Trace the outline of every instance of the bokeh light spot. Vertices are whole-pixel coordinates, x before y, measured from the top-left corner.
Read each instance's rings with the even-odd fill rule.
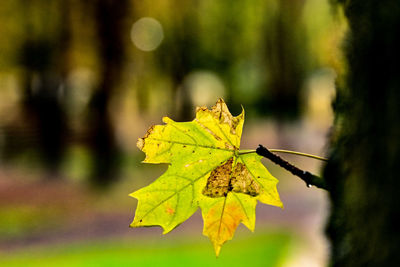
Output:
[[[192,103],[196,106],[209,106],[213,104],[219,98],[224,98],[225,94],[225,87],[222,81],[218,75],[213,72],[207,71],[196,71],[191,73],[185,78],[184,82],[185,86],[188,90]]]
[[[143,17],[135,22],[132,27],[131,32],[131,39],[135,46],[139,49],[143,51],[152,51],[156,49],[161,43],[164,37],[163,29],[160,22],[153,18],[147,17]]]

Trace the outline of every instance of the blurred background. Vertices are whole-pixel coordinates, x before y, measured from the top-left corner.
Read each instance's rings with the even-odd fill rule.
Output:
[[[305,186],[302,181],[268,162],[264,162],[273,175],[280,180],[278,186],[285,209],[258,205],[256,229],[253,234],[240,225],[233,240],[224,245],[219,259],[215,258],[211,243],[202,234],[202,220],[199,212],[168,235],[162,237],[160,228],[129,229],[137,202],[127,194],[149,184],[165,171],[166,166],[140,164],[145,155],[136,147],[136,142],[152,124],[160,124],[162,116],[168,116],[177,121],[193,120],[196,106],[212,106],[220,97],[224,98],[233,115],[239,114],[243,105],[246,111],[246,119],[241,148],[254,149],[260,144],[270,148],[290,149],[325,156],[327,138],[332,121],[331,102],[334,95],[335,77],[346,69],[339,49],[346,27],[341,11],[331,6],[328,0],[246,0],[240,1],[218,0],[87,0],[8,0],[0,2],[0,181],[0,265],[9,266],[65,266],[111,266],[115,265],[168,266],[238,266],[251,263],[255,266],[324,266],[327,258],[327,244],[323,232],[328,206],[325,192]],[[314,160],[282,155],[294,164],[319,175],[321,163]]]

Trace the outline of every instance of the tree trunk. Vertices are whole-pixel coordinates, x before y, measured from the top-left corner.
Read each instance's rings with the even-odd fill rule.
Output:
[[[400,69],[398,65],[400,42],[400,1],[396,0],[375,1],[371,0],[348,0],[343,2],[350,29],[345,48],[349,71],[344,85],[337,90],[337,98],[334,104],[336,116],[335,127],[332,139],[332,151],[323,175],[330,189],[331,213],[327,229],[327,233],[331,241],[331,266],[400,266],[400,231],[398,231],[400,209],[399,200],[400,176],[398,169],[400,165]]]
[[[23,9],[25,16],[21,22],[26,25],[26,38],[22,43],[20,50],[20,64],[23,69],[22,84],[23,91],[22,98],[22,107],[24,115],[22,124],[34,134],[35,145],[29,144],[39,151],[49,173],[45,178],[58,178],[59,167],[65,152],[69,128],[65,108],[66,80],[69,70],[69,50],[71,30],[70,26],[69,1],[50,4],[46,1],[23,1]],[[6,142],[13,142],[12,139],[27,138],[26,133],[22,132],[10,137]],[[63,11],[51,16],[43,16],[43,14],[49,14],[55,10],[59,11],[62,7]],[[26,147],[17,145],[15,153],[21,153]]]
[[[99,59],[101,78],[97,89],[92,96],[89,106],[90,112],[89,117],[90,129],[89,133],[92,150],[94,158],[94,164],[91,176],[91,180],[95,185],[102,186],[107,186],[116,180],[120,153],[116,140],[114,126],[109,111],[111,99],[117,90],[120,83],[123,69],[125,53],[125,47],[124,30],[126,30],[125,21],[129,7],[129,1],[98,0],[93,2],[94,8],[94,16],[96,20],[96,29],[99,46]]]
[[[305,0],[279,0],[277,3],[277,10],[275,14],[269,18],[270,21],[265,28],[264,38],[265,46],[264,56],[268,74],[264,92],[257,102],[258,107],[266,114],[270,114],[275,116],[279,122],[289,119],[293,119],[299,116],[302,107],[301,98],[301,91],[306,75],[308,65],[307,46],[307,38],[304,24],[302,22],[302,17]]]

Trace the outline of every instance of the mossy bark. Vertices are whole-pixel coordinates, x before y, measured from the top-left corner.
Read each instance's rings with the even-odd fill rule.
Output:
[[[345,48],[348,65],[348,73],[343,86],[337,88],[337,98],[334,104],[336,119],[332,139],[330,159],[323,173],[330,191],[331,213],[327,228],[327,233],[331,241],[331,266],[400,266],[400,232],[398,228],[400,224],[400,170],[400,69],[399,65],[400,53],[400,1],[396,0],[375,1],[371,0],[350,0],[342,1],[349,24],[349,33],[345,43]]]

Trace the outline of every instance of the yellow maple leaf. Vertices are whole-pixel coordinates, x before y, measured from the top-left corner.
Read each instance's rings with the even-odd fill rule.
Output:
[[[139,200],[138,205],[132,227],[160,225],[166,234],[187,219],[200,207],[204,222],[203,234],[209,237],[213,244],[217,257],[222,245],[228,240],[232,239],[237,226],[242,223],[253,231],[255,223],[255,208],[258,200],[263,203],[276,206],[283,207],[276,188],[278,180],[272,176],[260,161],[262,157],[254,153],[243,153],[239,150],[244,120],[244,111],[236,117],[232,116],[223,100],[219,99],[214,107],[209,111],[206,107],[197,108],[196,117],[192,122],[176,122],[166,117],[162,118],[166,125],[157,125],[150,128],[144,137],[139,139],[137,145],[146,154],[145,163],[169,163],[168,170],[153,183],[131,194]]]

